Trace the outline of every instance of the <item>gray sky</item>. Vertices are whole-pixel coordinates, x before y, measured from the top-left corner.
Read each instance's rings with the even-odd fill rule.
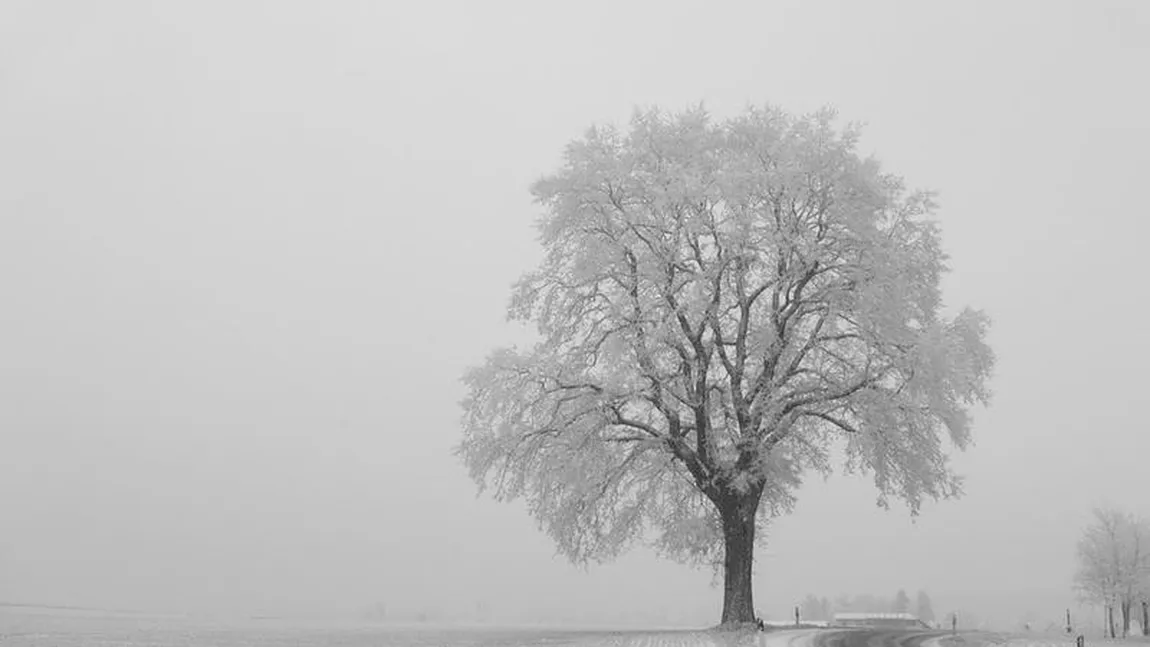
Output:
[[[778,616],[807,591],[828,595],[927,588],[942,611],[961,604],[988,615],[1022,604],[1053,618],[1068,601],[1075,540],[1092,504],[1109,502],[1146,515],[1148,428],[1141,408],[1150,356],[1142,251],[1147,233],[1145,175],[1150,166],[1150,7],[1133,0],[1062,2],[464,2],[55,2],[7,0],[0,10],[0,598],[164,610],[347,611],[378,600],[399,608],[471,609],[483,599],[496,611],[575,606],[591,620],[615,617],[618,608],[714,621],[721,596],[705,573],[658,561],[642,551],[585,573],[561,561],[521,507],[480,500],[449,450],[457,439],[461,371],[519,334],[502,319],[510,283],[537,260],[528,183],[554,168],[563,145],[594,122],[624,122],[636,104],[679,109],[702,99],[719,117],[764,100],[798,112],[833,103],[846,119],[867,122],[864,145],[914,186],[940,190],[945,241],[955,270],[946,281],[948,304],[984,307],[995,320],[991,340],[999,356],[994,406],[977,416],[977,446],[958,460],[969,481],[965,499],[928,506],[915,525],[902,508],[876,510],[873,490],[859,479],[812,480],[795,513],[773,527],[771,548],[758,553],[757,605]]]

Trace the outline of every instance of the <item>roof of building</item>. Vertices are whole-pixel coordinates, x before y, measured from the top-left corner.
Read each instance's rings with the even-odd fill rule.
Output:
[[[917,621],[918,619],[915,615],[908,613],[869,613],[848,612],[844,613],[836,613],[834,616],[836,620],[855,620],[878,619],[893,619]]]

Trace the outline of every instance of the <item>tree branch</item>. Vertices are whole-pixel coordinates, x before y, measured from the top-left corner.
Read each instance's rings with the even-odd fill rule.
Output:
[[[815,417],[826,421],[849,433],[856,434],[860,433],[859,430],[845,421],[825,413],[814,411],[804,411],[800,414]]]
[[[663,440],[667,439],[667,436],[652,426],[644,422],[626,418],[623,416],[617,407],[612,407],[611,410],[615,415],[612,424],[627,427],[641,431],[648,435],[648,437]]]

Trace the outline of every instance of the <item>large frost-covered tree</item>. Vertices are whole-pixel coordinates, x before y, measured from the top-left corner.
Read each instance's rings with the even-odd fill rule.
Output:
[[[467,374],[463,439],[457,449],[481,491],[490,487],[501,501],[522,498],[562,553],[578,563],[610,559],[636,541],[646,541],[671,559],[715,566],[724,578],[723,624],[753,622],[752,561],[760,524],[788,510],[805,472],[830,473],[833,447],[842,447],[846,469],[872,473],[880,505],[899,497],[917,514],[921,500],[956,495],[961,483],[948,464],[947,444],[963,449],[971,439],[969,406],[986,401],[993,354],[984,341],[988,319],[975,309],[944,316],[939,282],[946,269],[930,193],[907,191],[902,180],[856,152],[857,128],[837,128],[832,110],[796,117],[768,105],[720,122],[700,107],[674,114],[637,110],[628,130],[596,126],[567,147],[561,168],[533,184],[532,193],[544,210],[538,227],[546,257],[514,287],[508,317],[536,326],[540,340],[528,349],[500,349]]]

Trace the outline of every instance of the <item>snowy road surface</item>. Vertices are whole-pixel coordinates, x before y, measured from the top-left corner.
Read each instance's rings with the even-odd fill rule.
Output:
[[[830,629],[826,630],[801,630],[737,635],[710,633],[694,633],[688,632],[619,636],[607,640],[593,639],[581,644],[590,647],[850,647],[949,647],[937,641],[950,634],[936,631],[929,632],[915,631],[852,629]]]
[[[829,629],[815,632],[809,637],[810,647],[946,647],[938,642],[950,634],[946,632],[933,631],[877,629]]]

